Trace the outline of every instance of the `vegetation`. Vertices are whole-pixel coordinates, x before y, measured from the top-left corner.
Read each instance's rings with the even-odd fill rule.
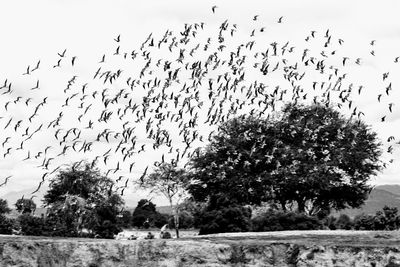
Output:
[[[143,188],[151,189],[151,193],[160,194],[164,195],[167,199],[174,214],[174,226],[176,233],[177,238],[179,238],[179,204],[183,202],[187,195],[186,189],[189,182],[184,170],[176,167],[176,165],[169,163],[161,163],[155,170],[144,179],[140,185]]]
[[[400,228],[400,220],[397,209],[387,207],[373,215],[362,215],[352,219],[344,214],[336,218],[328,215],[332,209],[338,210],[350,207],[359,207],[366,199],[371,189],[367,181],[382,168],[379,158],[382,152],[375,133],[360,120],[347,119],[330,106],[315,104],[309,106],[289,104],[285,106],[280,113],[264,118],[249,116],[241,116],[223,123],[204,149],[199,148],[192,154],[187,171],[172,163],[160,162],[151,174],[142,177],[140,187],[165,196],[173,210],[173,217],[156,212],[156,205],[149,200],[143,198],[132,213],[122,209],[123,201],[116,191],[114,182],[89,164],[76,163],[63,170],[50,180],[49,190],[44,197],[44,204],[47,209],[47,215],[41,218],[33,216],[37,205],[30,199],[19,199],[15,205],[20,215],[16,221],[9,220],[3,215],[10,211],[5,201],[0,200],[0,233],[10,233],[14,225],[23,235],[92,236],[111,238],[123,228],[133,227],[146,229],[167,224],[176,231],[179,238],[179,228],[198,228],[201,234],[225,232],[332,229],[396,230]],[[256,206],[266,202],[269,209],[252,216],[251,206]]]
[[[36,209],[36,205],[32,199],[28,199],[22,198],[20,200],[19,198],[15,204],[16,209],[19,213],[26,214],[30,214],[34,213]]]
[[[47,221],[54,225],[54,234],[64,236],[82,236],[82,230],[85,229],[92,235],[104,238],[111,238],[121,230],[117,223],[117,218],[124,202],[114,188],[114,182],[109,178],[102,175],[99,171],[88,164],[75,164],[66,170],[62,170],[51,180],[48,192],[44,195],[44,204],[48,208]]]
[[[156,227],[160,228],[168,222],[168,219],[166,215],[163,215],[156,211],[156,205],[149,200],[145,199],[141,199],[138,203],[137,207],[135,209],[132,214],[132,226],[139,228],[143,228],[146,229],[150,227]]]
[[[222,198],[214,199],[205,209],[200,216],[200,220],[199,224],[200,228],[199,233],[200,235],[207,234],[219,233],[224,232],[243,232],[251,230],[251,224],[250,220],[251,216],[251,209],[242,206],[236,203],[232,203],[228,198],[224,198],[220,197]]]
[[[13,225],[13,220],[9,219],[4,215],[8,213],[12,210],[8,207],[8,204],[6,200],[2,199],[0,199],[0,234],[10,234],[12,233]]]
[[[315,104],[310,106],[286,105],[278,116],[261,119],[249,116],[242,116],[228,121],[220,126],[219,130],[206,148],[191,159],[191,173],[192,183],[189,187],[189,191],[197,201],[208,201],[223,196],[242,205],[259,203],[267,201],[276,205],[284,211],[291,210],[311,215],[326,216],[331,209],[342,209],[348,207],[359,207],[366,200],[371,188],[366,182],[382,168],[379,158],[382,152],[376,135],[362,121],[345,118],[331,107]]]
[[[252,219],[252,231],[258,232],[267,231],[272,231],[295,230],[317,230],[322,228],[322,224],[320,220],[315,216],[311,216],[306,214],[289,211],[274,210],[270,209],[264,213],[260,214]]]
[[[6,200],[2,199],[0,199],[0,215],[3,215],[8,213],[12,210],[8,207],[8,204]]]

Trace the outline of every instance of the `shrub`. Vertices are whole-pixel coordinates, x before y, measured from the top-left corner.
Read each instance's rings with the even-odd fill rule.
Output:
[[[155,227],[160,228],[166,224],[168,223],[168,219],[169,215],[167,214],[162,214],[157,212],[153,217],[153,223]]]
[[[390,208],[392,207],[385,206],[381,211],[377,211],[375,215],[366,215],[364,214],[356,216],[354,220],[354,228],[357,230],[398,230],[400,227],[400,218],[397,213],[399,212],[396,207]]]
[[[353,228],[353,223],[349,216],[345,214],[341,214],[338,218],[335,223],[336,223],[336,229],[342,229],[349,230]]]
[[[330,216],[326,218],[323,221],[324,226],[325,226],[331,230],[336,230],[337,228],[337,223],[336,225],[337,219],[335,216]]]
[[[93,232],[94,233],[96,237],[100,238],[113,239],[115,234],[121,232],[122,230],[123,229],[113,222],[109,220],[102,220],[104,221],[100,221],[99,224],[94,227]]]
[[[397,213],[398,213],[398,209],[395,207],[390,208],[392,207],[385,206],[382,211],[378,211],[375,216],[375,219],[377,223],[378,221],[381,229],[379,230],[398,230],[400,227],[400,218]]]
[[[207,210],[203,212],[200,221],[200,228],[199,235],[218,233],[229,232],[242,232],[250,230],[250,226],[251,210],[242,206],[235,204],[228,207],[222,207],[219,209]]]
[[[360,214],[362,215],[357,215],[354,219],[354,229],[359,230],[375,230],[375,216],[371,215]]]
[[[295,230],[312,230],[321,229],[322,223],[316,217],[307,215],[302,213],[290,212],[279,211],[271,209],[264,213],[252,219],[252,231],[272,231]]]
[[[123,228],[130,228],[132,223],[132,215],[130,211],[126,210],[124,210],[117,218],[118,225]]]
[[[29,235],[38,236],[43,235],[44,229],[44,222],[43,218],[38,217],[30,215],[31,214],[25,213],[27,214],[20,215],[17,220],[18,221],[22,236],[23,235]]]
[[[0,215],[0,234],[12,234],[13,227],[14,221],[1,214]]]

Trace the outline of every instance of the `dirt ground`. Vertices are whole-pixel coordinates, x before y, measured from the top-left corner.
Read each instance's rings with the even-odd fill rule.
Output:
[[[285,242],[306,244],[320,243],[318,244],[328,245],[332,244],[339,245],[362,246],[382,246],[400,244],[400,231],[363,231],[341,230],[287,231],[265,232],[220,233],[216,234],[199,236],[195,230],[187,230],[185,231],[180,231],[181,240],[207,240],[212,242],[223,243],[233,241],[237,241],[253,243],[260,241],[264,243],[275,242]],[[0,235],[0,242],[9,240],[24,239],[39,241],[40,240],[57,240],[61,241],[64,240],[82,242],[96,242],[102,239],[74,238],[48,237],[18,236],[14,236]],[[143,240],[149,231],[138,230],[138,231],[133,230],[131,231],[125,231],[127,235],[131,233],[136,235]],[[159,231],[153,230],[149,230],[154,234],[156,239],[159,237]],[[170,231],[173,236],[173,240],[175,240],[175,233]],[[114,240],[106,240],[112,242]]]

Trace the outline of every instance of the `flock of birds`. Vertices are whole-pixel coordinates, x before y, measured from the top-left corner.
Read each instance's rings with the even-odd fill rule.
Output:
[[[339,55],[345,41],[334,36],[328,29],[323,32],[310,31],[302,43],[304,47],[290,42],[258,41],[268,37],[268,27],[258,26],[259,14],[248,20],[255,25],[253,30],[246,32],[227,20],[223,21],[217,29],[209,29],[205,22],[187,24],[179,31],[166,30],[162,36],[150,35],[134,50],[123,43],[124,37],[118,34],[113,40],[114,49],[101,55],[90,80],[82,80],[79,73],[73,74],[63,87],[53,89],[52,94],[44,95],[48,91],[35,73],[43,69],[59,72],[66,68],[74,70],[79,62],[79,57],[69,54],[68,48],[62,50],[53,64],[45,65],[39,60],[28,66],[21,72],[22,78],[33,83],[28,89],[16,90],[11,80],[6,79],[0,84],[1,106],[0,126],[3,133],[0,137],[2,160],[12,160],[33,165],[42,170],[41,179],[36,190],[32,194],[36,193],[47,179],[62,169],[67,159],[79,159],[73,166],[77,167],[86,161],[103,169],[107,175],[115,177],[122,196],[130,181],[143,181],[153,165],[157,167],[162,163],[185,164],[188,158],[200,151],[216,132],[218,125],[238,115],[245,114],[266,118],[287,102],[306,103],[322,103],[328,106],[334,106],[356,119],[362,119],[364,113],[354,104],[354,98],[364,93],[364,85],[357,85],[347,80],[347,66],[363,65],[363,59]],[[387,112],[380,117],[383,123],[396,105],[390,100],[393,89],[389,71],[382,75],[382,91],[376,97],[376,102],[388,104]],[[145,162],[142,155],[151,150],[156,152],[157,158],[151,163]],[[396,141],[394,135],[387,138],[387,152],[392,153]],[[370,41],[370,57],[376,57],[375,41]],[[1,187],[17,177],[9,175],[2,178]],[[285,17],[278,17],[273,28],[285,23]],[[38,150],[33,144],[43,142],[47,144]],[[217,13],[217,6],[212,6],[211,13]],[[121,64],[106,64],[118,59]],[[399,63],[399,57],[394,57],[393,64]]]

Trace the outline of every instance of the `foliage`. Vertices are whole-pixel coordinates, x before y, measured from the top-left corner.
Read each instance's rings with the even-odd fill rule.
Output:
[[[44,218],[40,217],[32,216],[30,213],[26,212],[19,216],[17,220],[18,224],[19,224],[20,232],[23,235],[27,235],[38,236],[45,235],[46,230]]]
[[[375,216],[376,223],[380,229],[381,230],[398,230],[400,227],[400,218],[398,214],[398,209],[395,207],[390,207],[386,206],[381,210],[383,211],[378,211]]]
[[[203,212],[199,224],[200,228],[199,235],[218,233],[229,232],[244,232],[250,230],[250,226],[251,210],[238,204],[229,202],[228,198],[219,198],[211,202]]]
[[[321,229],[322,225],[318,218],[314,216],[310,216],[306,214],[302,213],[274,210],[271,209],[263,214],[261,214],[252,219],[252,231],[260,232],[267,231],[272,231],[295,230],[314,230]]]
[[[0,234],[12,234],[12,233],[14,222],[12,219],[8,218],[2,214],[0,214]]]
[[[0,200],[0,215],[9,213],[10,211],[11,213],[11,209],[8,206],[7,200],[1,199]]]
[[[181,211],[179,214],[179,225],[180,229],[187,229],[194,228],[194,220],[195,220],[194,216],[187,211]],[[168,219],[168,224],[170,227],[171,228],[175,228],[175,223],[174,216],[170,216],[169,221]]]
[[[118,225],[123,228],[130,228],[132,225],[132,213],[130,211],[126,210],[125,210],[121,212],[121,213],[118,217]]]
[[[345,118],[333,108],[317,104],[307,106],[290,104],[285,106],[280,114],[262,119],[249,116],[241,116],[228,121],[220,126],[218,132],[212,137],[209,145],[202,151],[193,155],[190,162],[192,183],[189,187],[189,191],[197,201],[208,201],[213,195],[225,196],[241,204],[259,204],[263,201],[274,201],[284,210],[294,207],[300,212],[311,214],[327,214],[331,208],[338,209],[360,206],[365,200],[371,188],[366,182],[382,168],[379,158],[382,152],[380,144],[375,133],[361,121]]]
[[[190,226],[185,226],[188,228],[200,228],[200,222],[202,214],[202,213],[205,209],[206,208],[208,203],[195,201],[193,198],[188,198],[180,204],[179,209],[181,213],[187,213],[188,215],[189,216],[193,218],[193,225],[189,227]],[[186,223],[184,221],[182,227],[183,228],[185,228],[184,224]],[[180,221],[185,220],[185,218],[180,219]]]
[[[168,219],[169,215],[168,214],[164,214],[157,212],[157,214],[155,214],[153,223],[154,227],[160,228],[166,224],[168,224]]]
[[[356,216],[354,219],[354,229],[357,230],[375,230],[375,216],[373,215],[368,215],[363,214]]]
[[[36,205],[32,199],[28,199],[22,198],[20,200],[19,198],[15,204],[15,206],[16,208],[19,213],[26,214],[26,213],[30,214],[34,213],[36,209]]]
[[[145,199],[141,199],[133,212],[132,217],[132,225],[139,228],[142,228],[146,226],[149,227],[152,225],[157,214],[156,207],[156,205],[149,200]],[[147,221],[148,225],[144,223]]]
[[[400,229],[400,217],[398,214],[398,209],[395,207],[391,207],[385,206],[381,211],[377,211],[375,215],[367,215],[363,214],[355,217],[354,222],[354,228],[357,230],[396,230]]]
[[[53,225],[53,234],[64,236],[78,236],[82,235],[82,230],[87,229],[93,235],[105,238],[112,238],[114,234],[118,233],[120,229],[117,225],[117,218],[123,204],[123,200],[113,187],[115,183],[107,177],[102,175],[99,170],[88,164],[75,163],[69,168],[65,170],[61,170],[55,177],[51,179],[49,189],[44,198],[44,203],[48,210],[48,222]]]

